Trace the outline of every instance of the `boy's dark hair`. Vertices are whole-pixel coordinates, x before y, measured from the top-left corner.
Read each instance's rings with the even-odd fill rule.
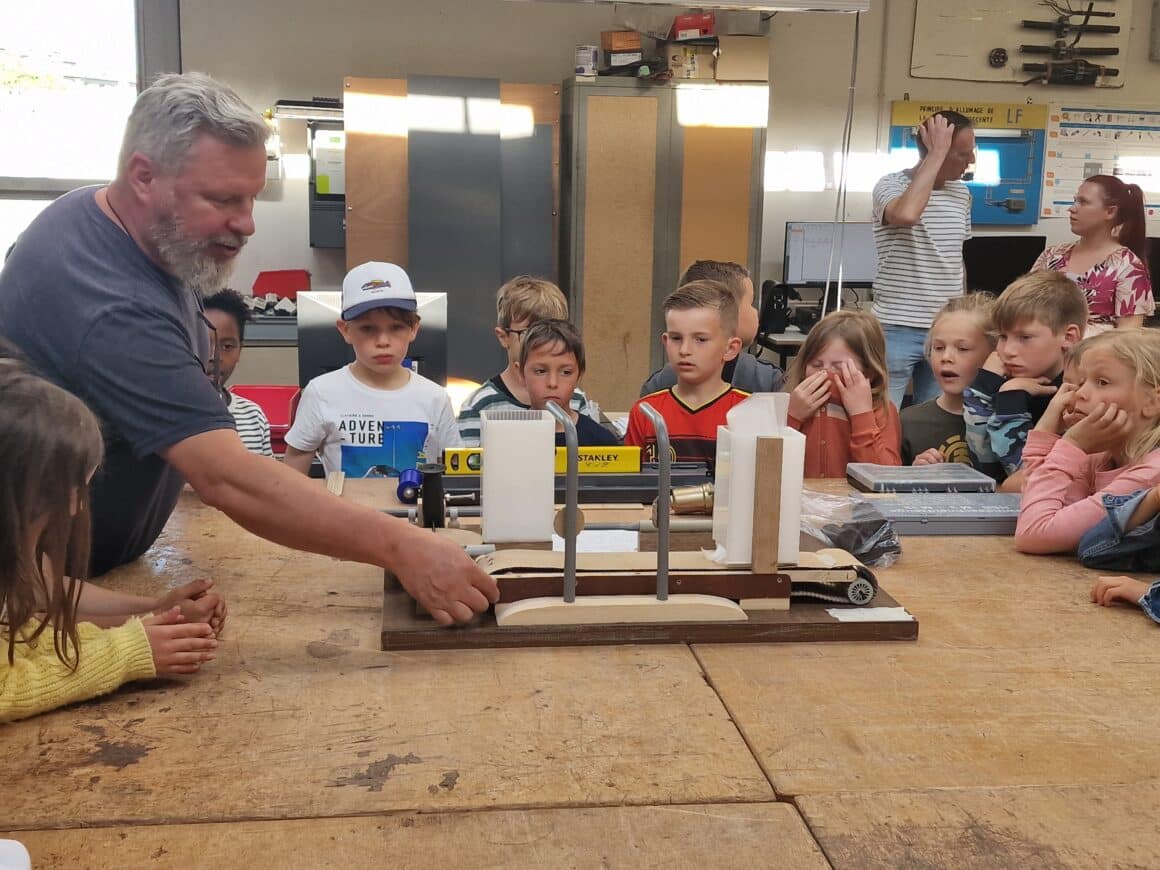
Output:
[[[991,313],[996,330],[1001,333],[1012,330],[1027,321],[1037,321],[1049,327],[1054,334],[1058,334],[1074,323],[1083,333],[1088,320],[1088,309],[1085,294],[1068,276],[1053,270],[1040,270],[1020,276],[1006,288],[995,303]]]
[[[581,375],[585,372],[586,366],[584,346],[580,333],[569,321],[560,319],[545,319],[534,322],[524,334],[520,351],[519,364],[522,371],[530,353],[541,347],[563,345],[560,354],[571,353],[576,359],[579,371]]]
[[[204,306],[206,310],[217,310],[233,317],[237,323],[240,341],[244,344],[245,336],[245,327],[250,318],[250,310],[239,293],[230,288],[224,288],[216,293],[204,298]]]
[[[946,119],[951,125],[953,129],[952,133],[952,137],[957,134],[960,130],[970,128],[973,126],[969,118],[958,112],[951,110],[942,110],[931,115],[930,117],[940,116]],[[920,135],[916,135],[916,144],[921,158],[925,158],[928,150]]]
[[[737,263],[729,261],[703,260],[697,260],[687,268],[679,280],[678,287],[697,281],[716,281],[722,283],[732,291],[740,304],[742,300],[744,289],[744,281],[751,278],[748,269]]]
[[[727,337],[736,337],[739,317],[739,305],[737,297],[724,283],[712,280],[698,280],[680,286],[663,301],[662,310],[667,315],[670,311],[703,308],[718,311],[723,331]]]

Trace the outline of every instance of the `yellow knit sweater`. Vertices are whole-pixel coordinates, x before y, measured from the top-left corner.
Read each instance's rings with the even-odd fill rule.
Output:
[[[89,699],[112,691],[128,681],[156,677],[151,648],[144,627],[139,619],[131,619],[124,625],[110,629],[102,629],[90,623],[79,623],[79,663],[75,673],[59,661],[55,651],[51,630],[47,629],[33,644],[17,643],[14,664],[10,665],[7,658],[7,638],[0,636],[0,723],[28,717],[74,702]],[[29,624],[24,630],[30,632],[36,624]]]

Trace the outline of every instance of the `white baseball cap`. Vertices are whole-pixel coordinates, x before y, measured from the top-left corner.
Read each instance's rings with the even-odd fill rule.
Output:
[[[344,279],[342,287],[342,320],[352,320],[373,309],[387,307],[392,307],[410,311],[417,311],[417,300],[409,277],[402,268],[394,264],[382,262],[368,262],[351,269]]]

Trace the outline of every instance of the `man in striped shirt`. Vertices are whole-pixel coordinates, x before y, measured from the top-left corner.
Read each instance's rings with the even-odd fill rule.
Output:
[[[971,194],[961,178],[975,159],[975,137],[968,118],[954,111],[941,111],[927,119],[920,128],[917,140],[920,159],[915,168],[887,175],[877,182],[873,193],[874,229],[877,257],[873,312],[880,319],[886,338],[891,400],[900,407],[908,383],[913,379],[913,401],[917,404],[937,397],[939,390],[923,349],[934,316],[947,300],[964,294],[965,270],[962,253],[963,244],[971,234]]]
[[[223,396],[235,421],[238,434],[244,445],[252,452],[265,456],[272,456],[270,429],[268,421],[261,407],[249,399],[236,395],[225,389],[240,358],[241,349],[244,342],[245,325],[249,316],[249,309],[236,291],[226,288],[204,299],[206,318],[214,325],[215,333],[210,337],[217,342],[220,361],[220,372]]]

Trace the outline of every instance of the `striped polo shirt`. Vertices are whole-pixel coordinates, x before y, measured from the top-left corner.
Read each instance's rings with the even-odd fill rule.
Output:
[[[912,227],[892,226],[884,223],[884,213],[887,205],[905,192],[911,181],[910,173],[904,171],[887,175],[878,181],[873,192],[874,231],[877,254],[877,272],[873,287],[874,297],[873,312],[882,323],[929,329],[937,312],[950,299],[964,294],[963,242],[971,236],[971,193],[962,181],[948,181],[943,188],[933,190],[919,223]]]
[[[238,434],[246,448],[250,451],[265,456],[272,456],[270,430],[268,421],[261,407],[252,401],[241,396],[229,393],[229,410],[234,418]]]

